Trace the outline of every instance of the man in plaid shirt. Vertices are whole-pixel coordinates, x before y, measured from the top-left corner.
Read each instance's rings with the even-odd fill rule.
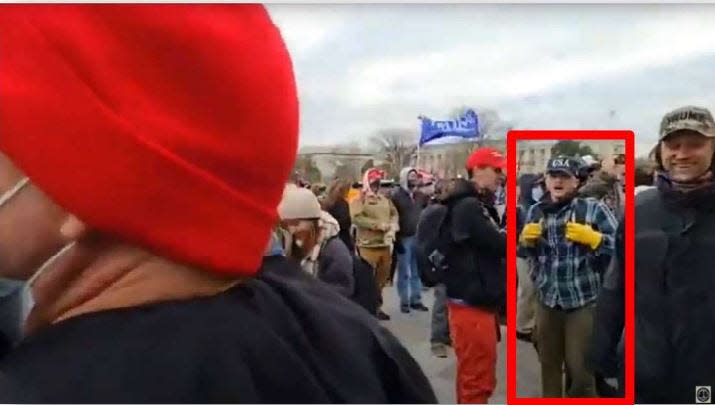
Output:
[[[536,204],[530,208],[519,240],[532,263],[534,285],[537,291],[539,303],[537,308],[536,333],[535,337],[539,352],[542,371],[542,383],[543,397],[551,398],[563,397],[562,369],[565,363],[569,384],[566,388],[566,397],[596,397],[595,381],[593,376],[588,370],[584,360],[589,349],[593,325],[594,307],[601,281],[601,273],[614,251],[614,237],[618,223],[611,211],[603,203],[591,198],[577,198],[579,160],[560,156],[548,162],[546,173],[546,186],[550,197]]]

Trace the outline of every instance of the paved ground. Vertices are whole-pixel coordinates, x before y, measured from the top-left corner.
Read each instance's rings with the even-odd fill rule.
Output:
[[[517,384],[517,397],[532,398],[537,398],[541,397],[541,388],[540,367],[537,355],[535,350],[531,344],[517,340],[517,356],[516,360],[517,366],[516,380]]]
[[[455,392],[455,384],[456,366],[454,354],[450,351],[449,357],[445,359],[437,358],[431,355],[429,342],[430,334],[431,312],[412,312],[408,314],[402,314],[399,310],[399,300],[394,287],[386,287],[384,292],[385,306],[385,311],[392,316],[392,320],[382,323],[390,329],[407,348],[420,365],[431,382],[440,403],[455,403],[456,399]],[[506,346],[504,340],[498,346],[497,377],[496,391],[489,402],[495,404],[506,404]],[[431,310],[433,301],[433,290],[423,293],[423,301]],[[505,331],[503,327],[501,332],[505,337]]]

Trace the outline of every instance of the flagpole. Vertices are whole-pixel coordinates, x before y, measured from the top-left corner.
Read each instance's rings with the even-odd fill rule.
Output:
[[[416,157],[415,166],[417,168],[419,168],[421,151],[421,134],[418,140],[416,153]],[[416,118],[422,122],[425,117],[421,114]]]
[[[420,165],[420,153],[421,149],[420,142],[418,142],[417,147],[417,153],[415,166],[419,169],[420,168],[419,163]]]

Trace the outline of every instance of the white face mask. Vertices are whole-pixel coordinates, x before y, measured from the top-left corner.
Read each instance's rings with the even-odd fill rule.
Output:
[[[21,318],[23,323],[34,305],[34,300],[32,296],[30,288],[41,274],[47,268],[72,247],[76,244],[73,241],[64,247],[45,262],[27,281],[17,280],[0,277],[0,298],[12,294],[18,290],[22,290],[22,311]],[[0,209],[9,202],[23,189],[30,184],[29,178],[25,177],[19,181],[9,190],[0,196]]]
[[[532,188],[532,199],[537,202],[541,200],[543,196],[543,189],[539,186],[537,186]]]
[[[10,296],[25,285],[23,281],[0,277],[0,298]],[[0,195],[0,209],[9,202],[24,188],[29,184],[29,179],[25,177],[16,183],[11,189]]]
[[[8,203],[13,198],[24,188],[29,184],[29,178],[25,177],[19,181],[9,190],[0,196],[0,208]]]
[[[14,341],[19,340],[21,335],[22,326],[32,306],[32,300],[30,296],[28,285],[24,281],[0,277],[0,306],[9,306],[5,308],[0,308],[0,313],[3,313],[6,319],[0,319],[0,331]],[[29,178],[23,178],[10,189],[0,196],[0,209],[14,198],[19,192],[29,184]],[[5,312],[10,311],[15,314]],[[20,311],[18,315],[16,311]]]

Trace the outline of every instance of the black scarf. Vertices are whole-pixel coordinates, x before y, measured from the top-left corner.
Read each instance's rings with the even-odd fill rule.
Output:
[[[551,198],[542,200],[542,211],[546,214],[554,214],[560,211],[564,207],[570,204],[576,196],[575,192],[570,195],[566,197],[562,200],[554,202]]]
[[[660,192],[666,204],[674,208],[693,208],[699,211],[708,212],[715,209],[715,177],[711,171],[696,179],[688,182],[680,182],[673,180],[667,172],[658,172],[655,184],[657,188]]]
[[[479,189],[478,191],[470,181],[463,179],[456,179],[452,191],[445,201],[446,204],[450,205],[463,198],[469,197],[473,197],[480,201],[490,217],[494,220],[497,225],[501,222],[498,212],[495,207],[496,195],[494,192],[486,189]]]

